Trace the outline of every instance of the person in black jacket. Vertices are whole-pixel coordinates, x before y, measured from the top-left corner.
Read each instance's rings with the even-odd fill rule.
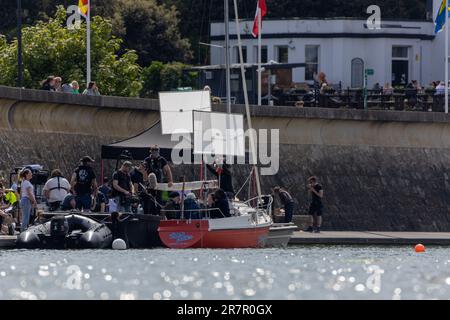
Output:
[[[229,201],[226,194],[224,190],[220,189],[217,189],[211,197],[212,202],[211,204],[211,208],[213,209],[211,213],[211,218],[222,218],[229,217],[231,216],[230,212]]]
[[[216,160],[212,166],[208,164],[207,165],[208,170],[219,179],[220,183],[220,187],[226,194],[230,199],[234,198],[235,194],[233,187],[232,178],[231,167],[227,164],[225,158],[222,165],[217,161]]]

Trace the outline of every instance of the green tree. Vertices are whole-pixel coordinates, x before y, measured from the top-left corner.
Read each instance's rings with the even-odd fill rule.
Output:
[[[51,74],[61,76],[64,81],[79,80],[82,85],[85,78],[86,62],[86,31],[84,22],[79,30],[69,30],[66,26],[66,11],[60,6],[54,17],[47,22],[39,22],[35,25],[23,28],[23,47],[24,83],[27,88],[39,88],[41,80]],[[102,94],[125,96],[137,96],[142,88],[142,84],[140,76],[140,68],[137,62],[137,54],[133,51],[126,51],[121,55],[117,54],[121,46],[121,40],[113,36],[111,22],[97,16],[92,19],[91,28],[91,37],[92,79],[97,82]],[[0,84],[14,86],[16,81],[17,73],[17,40],[7,43],[3,37],[0,41]]]
[[[165,63],[175,61],[188,61],[192,56],[189,41],[181,37],[178,25],[178,13],[175,7],[167,7],[163,5],[159,5],[153,0],[118,0],[117,5],[119,9],[115,13],[113,21],[114,33],[118,36],[124,39],[123,47],[135,50],[139,56],[139,63],[143,66],[147,66],[153,61],[161,61]]]
[[[158,92],[163,91],[172,91],[182,87],[189,87],[193,88],[196,87],[198,74],[197,72],[188,72],[189,66],[179,62],[164,64],[158,61],[154,61],[153,63],[142,71],[143,87],[141,94],[142,97],[157,98]]]

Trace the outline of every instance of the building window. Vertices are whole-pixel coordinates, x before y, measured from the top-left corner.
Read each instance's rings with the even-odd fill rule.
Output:
[[[305,80],[308,81],[314,80],[314,75],[318,74],[319,56],[319,46],[315,45],[306,45],[305,48]]]
[[[392,49],[392,57],[395,58],[402,58],[407,59],[408,57],[408,47],[400,46],[394,46]]]
[[[276,56],[277,62],[282,63],[288,63],[289,61],[289,50],[288,46],[277,46],[276,49]]]
[[[354,88],[363,88],[364,86],[364,61],[360,58],[354,58],[351,62],[351,87]]]
[[[262,46],[261,51],[261,59],[262,63],[267,63],[268,61],[268,50],[267,46]],[[258,46],[254,46],[254,59],[255,63],[258,63]]]
[[[240,63],[239,48],[239,46],[235,46],[233,52],[233,63]],[[244,63],[247,63],[247,48],[246,46],[242,46],[242,50]]]

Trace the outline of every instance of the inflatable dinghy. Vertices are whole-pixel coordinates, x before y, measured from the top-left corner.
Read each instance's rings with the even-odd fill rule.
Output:
[[[62,216],[61,215],[52,217],[50,221],[38,225],[32,226],[18,236],[16,243],[18,248],[35,249],[99,249],[110,248],[113,239],[111,230],[107,226],[92,219],[79,215],[74,215]]]

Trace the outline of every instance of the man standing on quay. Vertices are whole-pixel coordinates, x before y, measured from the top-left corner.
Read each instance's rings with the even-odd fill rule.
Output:
[[[311,232],[320,233],[321,224],[322,224],[323,205],[322,201],[324,193],[321,185],[317,182],[317,178],[314,176],[308,179],[308,183],[307,187],[309,192],[311,195],[311,202],[309,210],[309,214],[311,215],[311,224],[306,231]]]

